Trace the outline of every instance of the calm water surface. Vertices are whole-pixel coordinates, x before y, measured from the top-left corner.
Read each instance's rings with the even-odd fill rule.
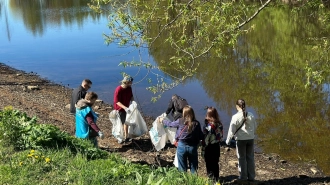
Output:
[[[184,96],[194,108],[199,120],[203,121],[205,105],[214,106],[219,110],[222,121],[225,125],[226,134],[231,115],[235,113],[234,106],[235,100],[241,97],[246,99],[249,109],[257,116],[259,125],[258,136],[261,141],[257,144],[266,152],[275,152],[288,159],[307,161],[315,161],[325,173],[330,174],[330,156],[329,137],[330,133],[329,78],[326,78],[324,83],[306,88],[306,61],[312,61],[321,57],[319,53],[311,50],[312,45],[307,38],[325,36],[330,34],[320,30],[320,25],[305,12],[298,16],[292,16],[288,8],[266,9],[252,23],[255,27],[253,31],[241,37],[235,48],[223,48],[226,59],[212,57],[212,52],[207,60],[201,63],[201,67],[197,74],[183,84],[165,93],[157,103],[150,103],[152,93],[146,90],[149,85],[146,80],[142,80],[146,71],[133,68],[123,68],[117,65],[122,61],[131,61],[139,57],[138,52],[130,48],[119,48],[117,44],[105,45],[101,34],[111,32],[107,27],[107,15],[93,14],[86,4],[90,1],[78,0],[57,1],[53,0],[44,1],[28,0],[2,0],[0,4],[0,62],[21,70],[28,72],[32,71],[48,79],[72,88],[77,87],[83,78],[90,78],[93,82],[92,90],[98,93],[102,99],[108,103],[112,103],[114,89],[121,79],[121,72],[125,72],[134,76],[135,81],[142,81],[134,85],[133,91],[137,100],[142,106],[142,110],[146,115],[158,116],[166,110],[167,103],[171,95],[175,93]],[[153,64],[162,65],[159,61],[167,61],[167,52],[175,52],[163,42],[165,38],[160,37],[159,43],[148,50],[142,51],[142,57],[151,58]],[[154,76],[149,75],[154,80],[158,79]]]

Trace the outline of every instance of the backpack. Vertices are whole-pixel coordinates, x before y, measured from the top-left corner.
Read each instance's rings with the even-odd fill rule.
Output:
[[[176,111],[181,112],[182,112],[183,108],[187,105],[188,105],[188,104],[187,100],[179,96],[176,96],[178,97],[173,100],[175,100],[174,102],[174,106],[176,110]]]

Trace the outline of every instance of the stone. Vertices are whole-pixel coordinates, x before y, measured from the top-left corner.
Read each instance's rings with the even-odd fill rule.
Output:
[[[65,107],[65,108],[70,109],[70,104],[67,104]]]
[[[280,160],[280,163],[284,164],[288,162],[285,160]]]
[[[22,88],[25,93],[27,91],[27,87],[25,86],[22,87]]]
[[[315,167],[311,167],[310,169],[314,175],[317,173],[318,173],[318,169]]]
[[[26,87],[30,90],[40,90],[39,86],[38,85],[36,86],[28,86]]]

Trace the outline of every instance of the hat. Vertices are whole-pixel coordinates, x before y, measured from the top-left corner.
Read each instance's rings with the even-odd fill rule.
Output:
[[[133,80],[133,78],[129,76],[124,76],[124,79],[120,82],[132,82]]]

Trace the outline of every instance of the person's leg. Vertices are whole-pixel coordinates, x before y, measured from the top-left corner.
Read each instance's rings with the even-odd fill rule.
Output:
[[[128,140],[128,125],[124,124],[124,128],[123,126],[124,130],[125,141]]]
[[[187,169],[187,158],[186,145],[184,143],[180,142],[178,144],[177,150],[178,166],[179,171],[185,171],[186,173]]]
[[[127,116],[126,112],[119,112],[120,118],[123,125],[124,135],[124,136],[126,140],[124,141],[129,140],[128,135],[128,125],[125,124],[126,120],[126,114]]]
[[[198,153],[197,148],[199,147],[195,146],[187,146],[189,145],[185,146],[188,148],[188,158],[190,166],[190,171],[192,174],[197,173],[198,167]]]
[[[210,179],[213,179],[214,178],[213,169],[213,154],[212,147],[213,146],[209,145],[207,147],[206,145],[205,152],[205,161],[206,165],[207,175]]]
[[[248,180],[253,180],[251,181],[255,180],[255,170],[254,153],[254,141],[253,139],[251,140],[247,140],[246,152],[247,166],[247,174]]]
[[[240,175],[239,179],[243,180],[247,180],[247,170],[246,153],[246,141],[244,140],[237,140],[236,143],[237,152],[238,162],[238,168]]]
[[[96,137],[90,137],[89,139],[93,145],[97,148],[98,148],[98,142]]]
[[[220,152],[220,147],[219,143],[214,143],[212,149],[213,147],[213,154],[214,154],[212,158],[212,162],[213,166],[212,169],[214,177],[214,180],[217,181],[219,180],[219,174],[220,170],[219,168]]]
[[[217,181],[219,178],[219,166],[220,150],[220,146],[217,142],[217,144],[211,144],[206,147],[205,152],[206,164],[207,170],[207,174],[209,178],[215,181]]]

